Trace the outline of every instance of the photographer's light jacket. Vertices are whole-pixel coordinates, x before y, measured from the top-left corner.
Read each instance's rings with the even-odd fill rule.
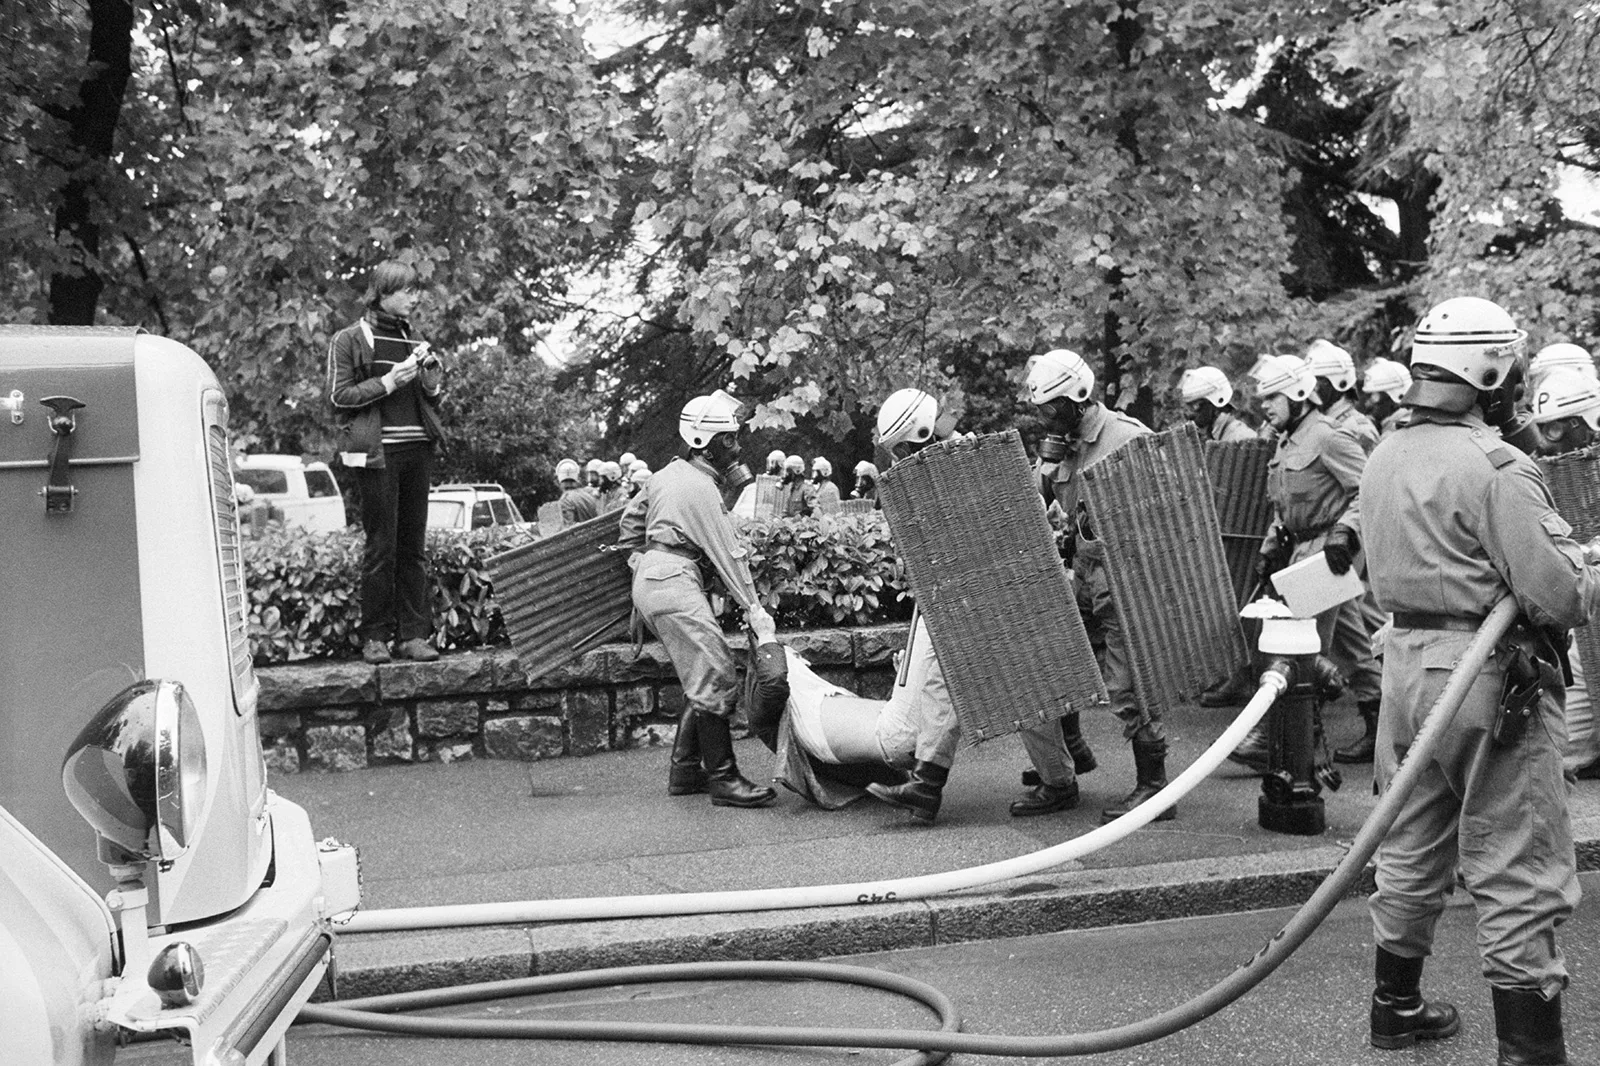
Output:
[[[336,333],[330,344],[327,368],[330,402],[343,418],[338,445],[347,465],[383,468],[383,444],[438,443],[444,436],[436,401],[442,390],[443,370],[437,365],[422,369],[414,380],[389,392],[382,378],[398,363],[404,361],[418,342],[403,319],[370,313],[356,323]]]

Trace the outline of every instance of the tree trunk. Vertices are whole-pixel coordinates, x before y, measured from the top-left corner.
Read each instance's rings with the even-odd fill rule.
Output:
[[[90,34],[87,72],[79,92],[79,101],[67,114],[73,172],[62,191],[55,218],[56,241],[67,248],[73,265],[51,275],[49,321],[58,325],[93,325],[104,282],[99,263],[101,229],[94,216],[97,188],[109,166],[125,88],[131,76],[131,44],[134,19],[133,0],[89,0]]]

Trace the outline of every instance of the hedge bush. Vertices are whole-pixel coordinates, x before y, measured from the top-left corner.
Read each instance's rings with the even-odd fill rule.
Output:
[[[753,579],[765,605],[783,627],[858,625],[908,618],[910,601],[903,599],[904,576],[882,515],[856,515],[759,521],[746,527]],[[323,534],[275,526],[244,544],[252,653],[257,666],[301,660],[355,658],[359,653],[361,531],[352,530]],[[444,651],[510,643],[485,568],[489,557],[529,540],[530,533],[493,528],[467,532],[429,530],[427,544],[435,643]]]

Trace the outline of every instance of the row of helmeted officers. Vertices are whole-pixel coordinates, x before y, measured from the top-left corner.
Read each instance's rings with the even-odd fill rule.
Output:
[[[1447,1038],[1461,1028],[1456,1008],[1424,999],[1419,984],[1437,922],[1459,878],[1476,904],[1482,970],[1490,983],[1501,1064],[1549,1066],[1566,1062],[1560,1007],[1569,975],[1554,935],[1579,898],[1564,767],[1568,634],[1600,606],[1600,542],[1575,543],[1529,453],[1586,444],[1600,426],[1600,391],[1587,353],[1567,347],[1542,350],[1530,392],[1524,333],[1502,307],[1484,298],[1457,296],[1430,309],[1415,331],[1408,368],[1387,360],[1368,366],[1362,387],[1350,357],[1332,344],[1314,344],[1306,357],[1265,355],[1249,374],[1275,448],[1267,482],[1275,518],[1260,551],[1263,581],[1281,565],[1322,551],[1331,569],[1364,571],[1368,593],[1317,620],[1323,648],[1348,674],[1363,723],[1342,758],[1375,762],[1375,786],[1386,789],[1456,663],[1497,601],[1514,596],[1523,619],[1481,671],[1450,729],[1377,853],[1376,890],[1370,901],[1376,953],[1369,1041],[1382,1049]],[[745,779],[736,763],[728,724],[740,692],[734,656],[710,603],[710,586],[734,600],[758,643],[757,677],[782,677],[786,653],[753,583],[723,489],[739,464],[743,407],[721,390],[686,403],[678,426],[687,451],[648,479],[620,515],[620,545],[630,550],[634,607],[663,644],[683,686],[686,704],[669,764],[669,795],[708,794],[714,806],[755,809],[775,802],[774,789]],[[1100,813],[1108,822],[1150,801],[1166,784],[1166,724],[1135,695],[1123,630],[1108,592],[1103,549],[1079,497],[1080,472],[1151,429],[1099,401],[1092,367],[1071,350],[1057,349],[1028,360],[1026,395],[1044,424],[1034,474],[1071,557],[1075,597],[1106,636],[1101,670],[1132,755],[1135,787]],[[853,748],[830,742],[826,726],[794,737],[819,769],[845,749],[869,765],[865,791],[932,826],[954,762],[960,730],[925,627],[918,623],[908,636],[908,665],[887,702],[851,701]],[[1078,777],[1098,767],[1074,714],[1021,734],[1032,766],[1009,813],[1022,818],[1069,810],[1080,802]],[[877,446],[899,460],[953,432],[930,394],[909,388],[886,397],[877,414]],[[1182,381],[1189,412],[1214,440],[1239,439],[1230,383],[1214,368],[1195,368]],[[1502,713],[1510,698],[1529,713]]]

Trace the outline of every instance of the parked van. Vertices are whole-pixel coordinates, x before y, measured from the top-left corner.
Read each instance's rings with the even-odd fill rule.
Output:
[[[282,513],[285,525],[301,527],[316,532],[334,532],[346,528],[344,503],[341,491],[327,463],[318,461],[306,462],[296,455],[256,454],[238,457],[235,462],[234,475],[236,482],[251,488],[255,499],[265,501]]]
[[[0,326],[0,541],[6,545],[7,610],[0,613],[0,986],[0,1063],[109,1063],[127,1034],[166,1034],[187,1043],[194,1064],[282,1062],[282,1034],[330,967],[333,919],[359,905],[354,849],[316,840],[305,812],[268,789],[257,721],[257,688],[247,636],[246,598],[224,394],[206,363],[183,345],[134,330]]]

